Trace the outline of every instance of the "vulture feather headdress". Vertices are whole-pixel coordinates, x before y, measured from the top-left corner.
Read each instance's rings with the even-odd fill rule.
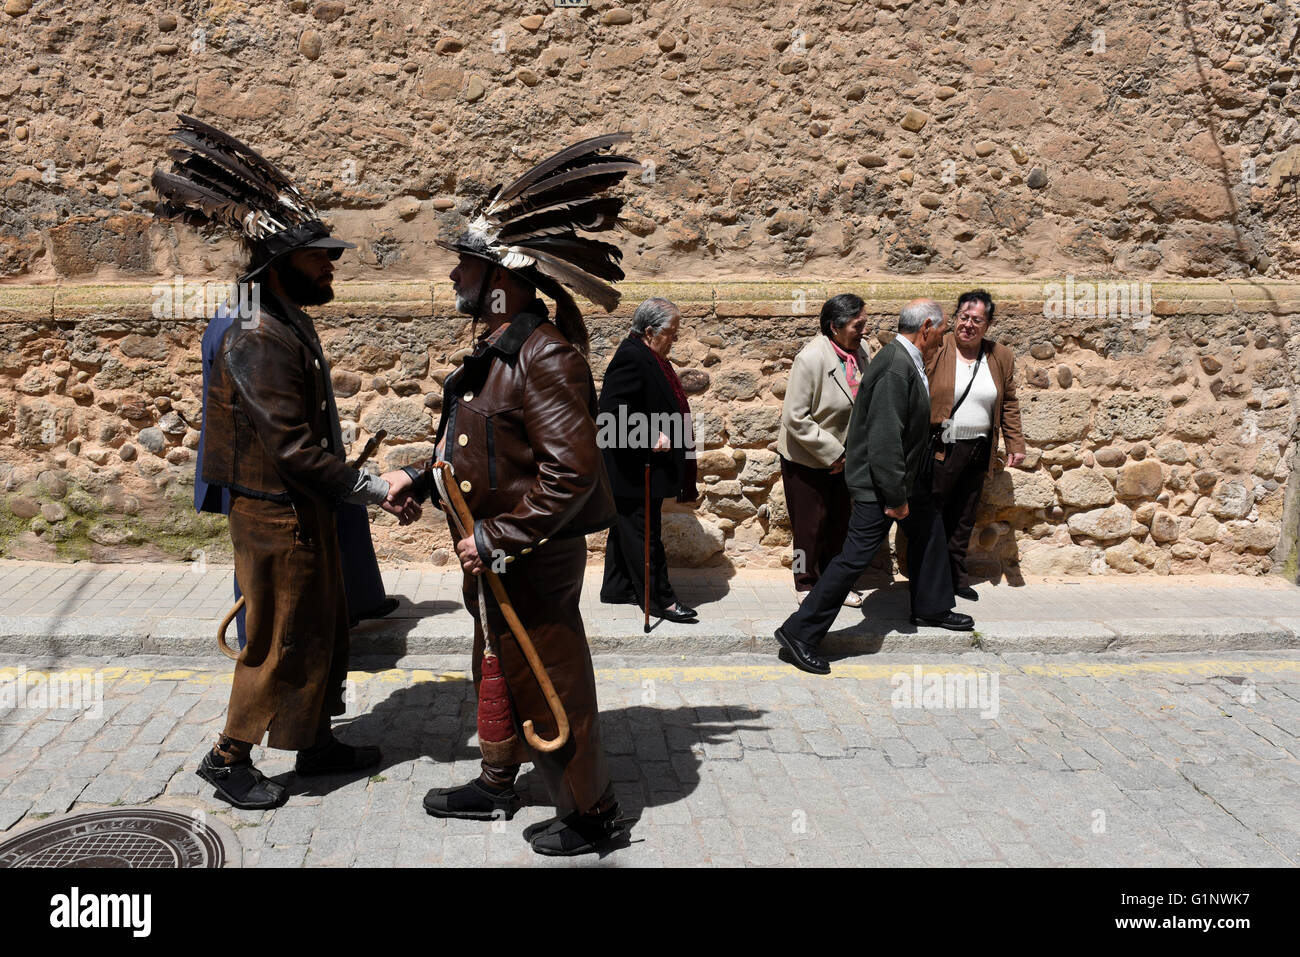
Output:
[[[180,113],[178,126],[172,133],[182,146],[167,151],[173,162],[170,172],[155,168],[150,184],[163,201],[154,209],[157,218],[183,221],[190,225],[225,228],[242,239],[247,248],[261,250],[262,265],[247,275],[251,276],[280,255],[302,247],[326,248],[336,260],[344,250],[356,245],[332,237],[312,203],[305,198],[288,176],[245,143],[198,119]]]
[[[630,134],[614,133],[593,137],[574,144],[543,160],[505,187],[496,186],[456,242],[436,241],[443,248],[482,259],[509,270],[556,301],[556,326],[581,351],[586,352],[589,336],[569,290],[610,311],[618,304],[621,294],[611,284],[625,278],[620,263],[623,253],[617,245],[578,234],[585,232],[605,232],[616,226],[624,202],[621,197],[604,195],[630,172],[640,171],[642,165],[631,157],[604,151],[631,138]]]

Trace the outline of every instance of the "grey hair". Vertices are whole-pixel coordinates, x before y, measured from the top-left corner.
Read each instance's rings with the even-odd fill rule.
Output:
[[[659,297],[646,299],[636,310],[632,318],[632,334],[641,336],[658,334],[668,327],[674,315],[679,315],[680,311],[674,303],[667,299]]]
[[[913,333],[919,331],[927,318],[935,325],[939,325],[942,321],[942,309],[935,301],[926,299],[909,304],[902,309],[899,315],[898,328],[899,333]]]

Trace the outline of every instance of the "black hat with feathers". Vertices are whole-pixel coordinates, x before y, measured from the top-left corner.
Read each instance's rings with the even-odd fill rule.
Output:
[[[642,169],[634,158],[603,151],[630,138],[630,134],[612,133],[585,139],[542,161],[504,188],[495,186],[464,232],[455,242],[436,241],[439,246],[505,268],[556,301],[556,327],[585,354],[589,337],[570,290],[611,312],[622,296],[611,284],[624,278],[621,249],[615,244],[582,236],[578,233],[608,231],[618,224],[623,198],[601,195],[619,183],[628,173]]]
[[[260,264],[244,277],[252,277],[282,255],[296,249],[310,247],[327,249],[332,259],[338,259],[344,249],[356,248],[354,244],[332,237],[315,208],[284,173],[243,142],[198,119],[180,113],[179,124],[172,134],[182,145],[167,151],[173,162],[170,172],[155,168],[150,184],[162,200],[154,211],[159,219],[181,221],[196,227],[224,227],[239,236],[249,250],[258,253]]]

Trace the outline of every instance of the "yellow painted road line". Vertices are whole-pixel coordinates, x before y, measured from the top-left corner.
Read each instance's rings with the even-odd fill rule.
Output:
[[[830,679],[885,680],[901,672],[910,674],[919,663],[923,673],[943,674],[980,672],[1050,678],[1079,677],[1108,678],[1131,676],[1300,675],[1300,657],[1289,659],[1213,659],[1192,661],[1164,660],[1129,662],[1053,662],[1017,665],[1001,661],[974,663],[922,663],[902,661],[890,664],[836,664]],[[711,666],[669,666],[595,669],[597,677],[615,681],[713,682],[772,681],[793,677],[809,677],[786,665],[719,665]],[[104,682],[142,684],[163,681],[226,685],[232,681],[232,673],[186,669],[154,670],[118,666],[57,669],[25,669],[13,666],[0,668],[0,681],[13,681],[22,673],[31,681],[99,676]],[[414,684],[469,680],[468,672],[415,669],[388,669],[376,672],[350,671],[348,679],[358,684]]]

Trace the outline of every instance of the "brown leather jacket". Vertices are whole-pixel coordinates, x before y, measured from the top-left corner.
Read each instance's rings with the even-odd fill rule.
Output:
[[[603,458],[597,445],[595,385],[587,362],[546,317],[546,307],[538,300],[515,317],[494,344],[482,345],[445,381],[443,407],[435,441],[445,441],[441,456],[449,463],[475,522],[474,535],[480,557],[490,567],[494,558],[530,554],[551,539],[575,537],[610,527],[616,513]],[[434,492],[428,463],[417,485],[417,496]]]
[[[336,507],[356,487],[358,471],[345,465],[330,381],[330,373],[311,319],[300,310],[274,299],[263,285],[261,308],[254,322],[234,322],[219,347],[207,391],[204,436],[203,480],[254,497],[287,503],[307,498]]]
[[[985,338],[985,359],[998,392],[992,412],[993,431],[988,470],[990,474],[997,469],[997,432],[1002,432],[1007,453],[1026,452],[1021,423],[1020,406],[1016,391],[1014,373],[1014,355],[1008,346]],[[954,333],[950,331],[944,335],[939,348],[926,360],[926,371],[930,383],[931,413],[931,428],[938,428],[949,415],[956,398],[954,391],[957,349]]]

